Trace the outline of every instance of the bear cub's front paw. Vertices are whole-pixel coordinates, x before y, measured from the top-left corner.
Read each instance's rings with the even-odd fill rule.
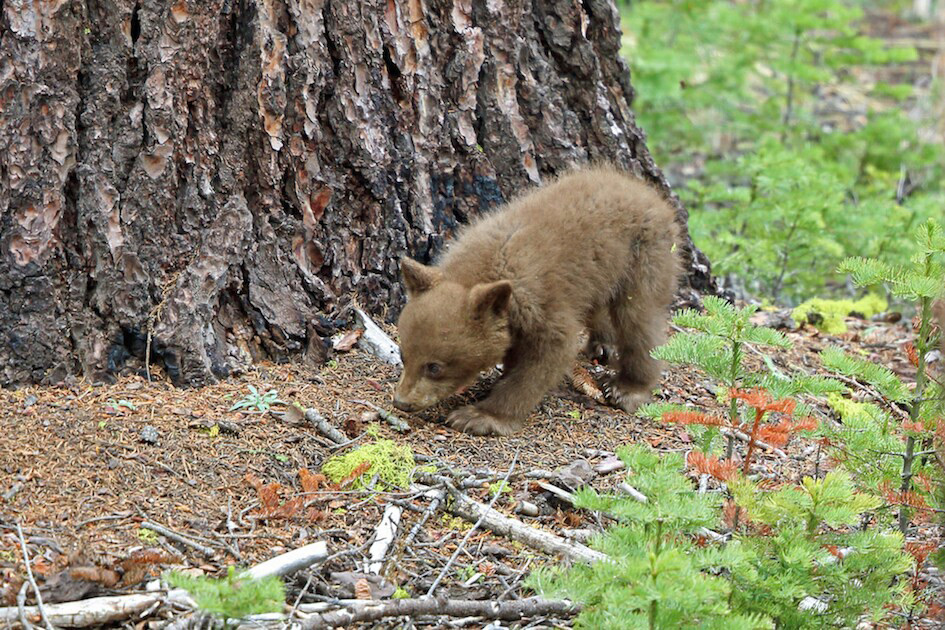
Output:
[[[474,435],[484,436],[489,435],[509,435],[521,429],[521,423],[496,417],[474,406],[465,406],[452,411],[447,418],[447,424],[456,429]]]

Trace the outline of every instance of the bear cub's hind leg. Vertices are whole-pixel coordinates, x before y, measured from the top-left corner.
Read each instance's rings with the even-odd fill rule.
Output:
[[[615,375],[606,382],[604,388],[610,403],[632,414],[640,405],[649,400],[651,390],[660,380],[661,363],[650,355],[651,350],[661,344],[665,336],[666,313],[662,305],[647,304],[642,300],[623,294],[612,301],[610,309],[615,335],[616,355]]]

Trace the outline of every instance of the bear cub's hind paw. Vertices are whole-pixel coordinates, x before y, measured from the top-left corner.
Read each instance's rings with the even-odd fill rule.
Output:
[[[629,414],[633,414],[639,406],[649,401],[651,397],[649,388],[635,387],[630,387],[625,385],[621,385],[612,380],[604,382],[604,393],[607,401],[610,405],[623,410]]]
[[[518,431],[522,425],[518,422],[500,419],[474,406],[465,406],[451,412],[446,421],[452,428],[474,435],[482,436],[489,435],[510,435]]]

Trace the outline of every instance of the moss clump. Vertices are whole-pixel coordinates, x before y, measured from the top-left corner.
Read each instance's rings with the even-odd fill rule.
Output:
[[[409,487],[410,475],[415,466],[414,456],[409,446],[399,446],[387,439],[378,439],[377,441],[362,446],[345,454],[330,458],[322,467],[322,471],[333,483],[339,483],[354,474],[360,468],[364,468],[363,472],[350,482],[353,489],[366,489],[368,483],[377,475],[378,479],[375,489],[382,490]],[[369,463],[370,467],[364,467],[364,463]]]
[[[793,319],[799,322],[811,322],[819,329],[831,334],[839,334],[847,330],[844,318],[853,313],[858,313],[868,317],[885,311],[888,305],[885,299],[874,294],[870,294],[858,300],[834,300],[815,298],[804,302],[795,308],[792,313]]]

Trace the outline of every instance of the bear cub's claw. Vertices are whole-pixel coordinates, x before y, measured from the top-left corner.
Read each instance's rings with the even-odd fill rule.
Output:
[[[613,381],[609,381],[604,384],[604,393],[608,404],[623,410],[629,414],[633,414],[639,406],[650,400],[650,393],[648,388],[633,388],[618,384]]]
[[[521,423],[498,418],[474,406],[465,406],[451,412],[446,421],[452,428],[474,435],[482,436],[489,435],[510,435],[521,429]]]

